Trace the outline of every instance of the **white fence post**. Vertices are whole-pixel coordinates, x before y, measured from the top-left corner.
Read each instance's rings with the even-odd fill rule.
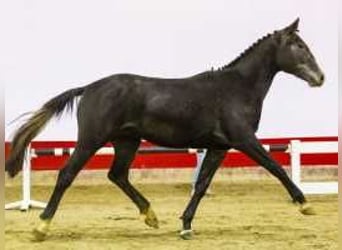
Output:
[[[291,140],[290,144],[291,146],[290,152],[291,160],[291,174],[293,182],[298,186],[300,186],[301,178],[301,169],[300,150],[301,144],[299,140]]]
[[[15,209],[19,209],[22,211],[27,211],[30,207],[41,208],[45,208],[47,204],[39,201],[31,200],[31,162],[32,158],[31,145],[29,145],[27,149],[26,155],[23,163],[22,178],[23,178],[22,185],[22,191],[23,199],[20,201],[15,202],[4,205],[6,210]]]
[[[31,194],[30,196],[31,188],[31,149],[30,144],[27,149],[26,155],[25,159],[23,163],[23,168],[22,175],[23,179],[22,186],[23,198],[20,210],[28,210],[30,204]]]
[[[301,153],[325,153],[338,152],[338,142],[301,142],[297,140],[291,140],[291,148],[290,152],[291,156],[291,174],[293,182],[302,190],[304,194],[338,194],[338,182],[334,181],[330,181],[320,182],[319,181],[313,182],[305,182],[301,181],[301,164],[300,157]]]
[[[191,195],[193,194],[195,190],[195,186],[203,163],[204,157],[205,159],[206,151],[208,150],[204,149],[202,150],[197,150],[196,155],[196,166],[193,175],[192,188]]]

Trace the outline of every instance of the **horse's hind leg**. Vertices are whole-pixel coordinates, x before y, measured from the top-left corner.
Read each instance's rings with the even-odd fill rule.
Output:
[[[149,201],[137,190],[133,187],[128,178],[130,165],[134,158],[136,152],[140,144],[140,139],[123,139],[115,142],[115,158],[108,174],[108,178],[120,188],[136,205],[140,211],[141,214],[146,216],[145,219],[145,223],[149,226],[156,228],[158,228],[158,221],[156,216],[151,208]]]
[[[44,240],[49,228],[50,223],[56,211],[64,193],[71,184],[79,172],[88,160],[96,151],[99,147],[86,148],[81,146],[78,144],[75,149],[75,150],[63,169],[61,169],[58,176],[56,185],[48,203],[47,206],[41,215],[40,214],[41,223],[33,232],[37,240]]]

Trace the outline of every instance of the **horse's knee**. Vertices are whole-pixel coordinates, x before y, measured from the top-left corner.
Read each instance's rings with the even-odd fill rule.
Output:
[[[113,171],[109,171],[107,175],[108,179],[113,182],[117,184],[118,184],[125,180],[125,175],[121,174],[123,173]]]
[[[116,180],[116,176],[115,178],[114,172],[113,174],[110,170],[107,174],[107,177],[110,181],[115,182]]]

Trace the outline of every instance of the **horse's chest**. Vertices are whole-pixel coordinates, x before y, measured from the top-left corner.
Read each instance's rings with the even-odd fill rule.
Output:
[[[222,117],[223,117],[221,125],[224,131],[228,131],[229,135],[233,130],[239,130],[239,128],[246,129],[251,128],[255,131],[257,130],[261,115],[262,106],[258,102],[257,104],[253,103],[254,104],[248,103],[239,103],[225,108]]]

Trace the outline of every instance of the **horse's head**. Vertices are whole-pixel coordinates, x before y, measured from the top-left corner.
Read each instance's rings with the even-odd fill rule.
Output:
[[[292,24],[285,28],[275,33],[278,42],[278,46],[279,46],[277,51],[276,62],[280,70],[281,70],[294,75],[308,82],[310,86],[314,87],[318,87],[322,85],[324,81],[324,75],[317,63],[314,57],[305,43],[299,36],[297,33],[298,29],[299,19],[296,19]]]

